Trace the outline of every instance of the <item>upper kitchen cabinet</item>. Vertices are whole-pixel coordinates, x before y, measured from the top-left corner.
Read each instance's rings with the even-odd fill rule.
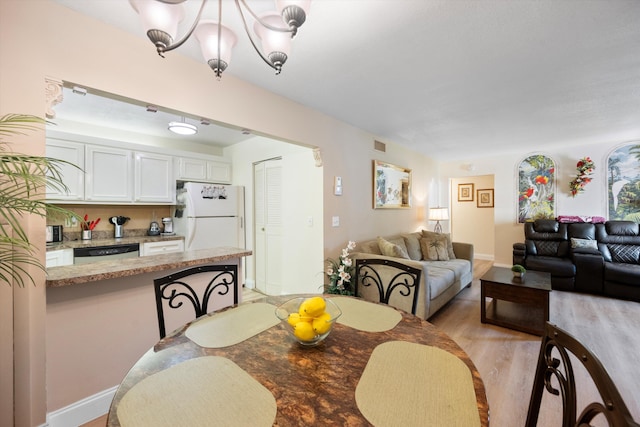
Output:
[[[69,201],[83,201],[85,193],[85,176],[84,172],[85,162],[85,145],[80,143],[54,139],[47,139],[46,146],[46,156],[68,162],[68,164],[62,164],[60,168],[64,183],[67,187],[67,191],[63,192],[57,189],[47,188],[46,198],[51,199]]]
[[[86,179],[85,196],[86,200],[92,202],[132,202],[133,196],[132,152],[129,150],[100,146],[86,145],[85,150]]]
[[[190,180],[194,181],[227,184],[231,184],[231,164],[226,162],[204,159],[182,157],[178,159],[177,179],[186,181]]]
[[[141,152],[135,152],[135,172],[134,201],[144,203],[171,203],[175,201],[175,180],[173,177],[173,157],[160,154]]]

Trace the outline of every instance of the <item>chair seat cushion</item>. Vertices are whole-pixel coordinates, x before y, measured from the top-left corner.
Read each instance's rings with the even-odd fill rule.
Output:
[[[608,282],[614,282],[637,286],[640,287],[640,265],[636,264],[619,263],[605,262],[604,279]]]
[[[537,271],[549,272],[552,276],[571,277],[575,276],[575,267],[571,260],[567,258],[550,257],[542,256],[530,256],[526,258],[526,268]]]

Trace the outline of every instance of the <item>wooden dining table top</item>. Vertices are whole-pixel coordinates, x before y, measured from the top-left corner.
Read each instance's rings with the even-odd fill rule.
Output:
[[[118,408],[124,396],[137,384],[147,378],[186,361],[207,356],[219,356],[230,360],[247,373],[273,394],[278,408],[273,425],[372,426],[361,412],[354,396],[359,381],[375,348],[387,342],[407,342],[430,346],[446,351],[464,363],[470,372],[481,426],[489,426],[489,410],[483,382],[478,371],[466,353],[448,336],[432,324],[413,315],[400,311],[401,319],[394,328],[381,332],[366,332],[336,322],[327,338],[317,346],[312,347],[302,346],[291,337],[284,325],[279,323],[234,345],[220,348],[202,347],[188,338],[185,333],[189,327],[227,310],[235,310],[247,304],[265,303],[277,306],[290,299],[302,295],[267,296],[213,313],[208,314],[185,325],[161,340],[136,362],[117,389],[108,416],[107,427],[119,427]],[[319,399],[316,390],[323,390]]]

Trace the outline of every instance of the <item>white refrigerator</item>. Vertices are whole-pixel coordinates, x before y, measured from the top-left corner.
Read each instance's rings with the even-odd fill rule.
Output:
[[[228,246],[245,249],[244,198],[244,187],[205,183],[185,182],[182,188],[177,190],[177,204],[174,216],[174,226],[176,234],[185,236],[185,250],[192,250]]]

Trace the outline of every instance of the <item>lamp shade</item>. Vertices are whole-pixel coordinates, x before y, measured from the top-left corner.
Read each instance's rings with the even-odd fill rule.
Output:
[[[263,53],[268,57],[274,53],[281,53],[288,56],[290,54],[292,42],[291,33],[287,32],[274,31],[261,25],[257,20],[254,25],[254,30],[256,34],[261,40]],[[285,23],[282,17],[276,13],[271,12],[261,16],[261,20],[272,27],[279,28],[286,30],[289,28]]]
[[[449,219],[448,214],[448,208],[444,207],[437,207],[435,208],[430,208],[429,211],[429,220],[438,221],[443,220],[447,220]]]
[[[140,16],[144,28],[146,32],[153,30],[159,30],[168,34],[173,40],[176,36],[179,22],[184,18],[184,7],[180,4],[169,4],[153,0],[130,0],[130,3]]]
[[[203,56],[206,61],[213,59],[218,59],[230,63],[232,51],[237,42],[237,38],[233,31],[227,27],[211,20],[202,20],[196,27],[194,34],[200,45]],[[218,58],[218,27],[221,26],[220,37],[220,58]]]

